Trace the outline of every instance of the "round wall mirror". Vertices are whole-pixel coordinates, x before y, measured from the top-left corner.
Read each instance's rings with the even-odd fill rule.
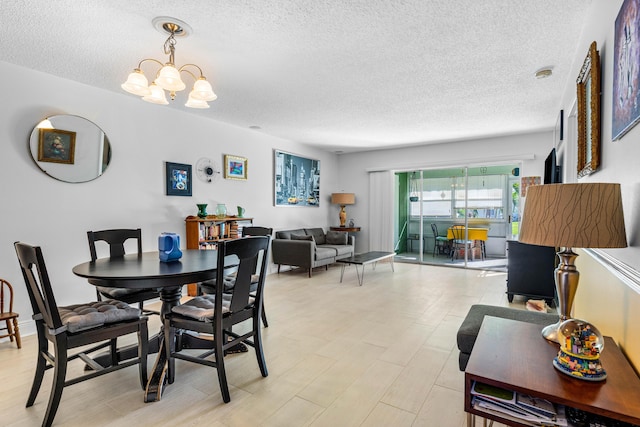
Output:
[[[90,181],[102,175],[109,165],[111,158],[111,148],[106,134],[94,123],[82,117],[71,115],[55,115],[47,118],[36,125],[31,134],[30,141],[30,150],[33,160],[44,173],[58,180],[73,183],[78,183]]]

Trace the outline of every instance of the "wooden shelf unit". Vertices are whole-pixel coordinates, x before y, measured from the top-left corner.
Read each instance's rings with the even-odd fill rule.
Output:
[[[204,250],[211,249],[216,249],[216,243],[221,241],[235,239],[241,236],[241,223],[253,224],[253,218],[231,216],[219,217],[215,215],[209,215],[205,218],[201,218],[196,216],[189,216],[185,219],[186,235],[186,245],[187,249],[200,249]],[[188,284],[188,295],[193,296],[197,294],[197,284]]]

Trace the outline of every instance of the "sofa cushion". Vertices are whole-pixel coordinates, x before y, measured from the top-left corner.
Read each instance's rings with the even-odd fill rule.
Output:
[[[299,240],[310,241],[314,241],[314,237],[312,235],[298,234],[291,234],[290,239],[293,240]]]
[[[348,233],[344,232],[334,231],[327,231],[325,238],[326,244],[335,245],[347,245],[348,241]]]
[[[343,244],[335,245],[330,245],[326,244],[321,247],[324,248],[331,248],[334,252],[334,256],[339,257],[341,257],[347,255],[352,255],[353,253],[353,246],[349,245],[341,245]]]
[[[302,229],[297,229],[295,230],[287,230],[277,231],[276,234],[276,238],[281,239],[291,239],[291,234],[295,234],[304,235],[306,234],[304,230]]]
[[[305,233],[308,235],[312,235],[317,245],[322,245],[326,243],[325,238],[325,234],[322,228],[311,228],[309,229],[305,229]]]
[[[322,260],[330,258],[334,258],[336,255],[336,251],[334,248],[325,246],[324,244],[323,246],[318,246],[316,247],[315,256],[316,261],[318,260]]]

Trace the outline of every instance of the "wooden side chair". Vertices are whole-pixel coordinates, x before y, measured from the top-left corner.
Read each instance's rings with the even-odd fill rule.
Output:
[[[225,403],[231,401],[226,375],[224,359],[225,351],[240,344],[244,344],[254,348],[261,375],[265,378],[268,374],[263,352],[260,326],[266,269],[267,252],[270,238],[265,236],[259,236],[218,242],[218,256],[217,283],[222,283],[226,278],[224,265],[237,265],[237,272],[234,279],[234,285],[229,292],[222,286],[215,286],[215,294],[197,296],[185,303],[174,307],[164,318],[165,349],[168,362],[168,382],[173,383],[175,376],[175,362],[176,358],[216,368],[222,396]],[[198,355],[183,353],[180,336],[185,331],[191,331],[213,335],[213,349]],[[257,260],[260,264],[260,271],[255,294],[250,291]],[[238,334],[232,331],[233,326],[245,322],[251,322],[243,327],[244,333]],[[213,354],[214,360],[206,359]]]
[[[105,242],[109,247],[110,258],[125,256],[125,242],[130,239],[136,240],[138,254],[142,254],[141,229],[116,229],[96,231],[88,231],[87,235],[92,262],[97,259],[96,242]],[[144,302],[153,299],[159,298],[159,294],[157,289],[150,288],[146,289],[136,289],[96,286],[97,298],[100,302],[103,298],[114,299],[130,304],[138,304],[143,313],[148,314],[159,314],[158,311],[144,310]]]
[[[21,340],[18,323],[19,314],[14,312],[13,311],[13,297],[14,299],[13,289],[10,283],[4,279],[0,279],[0,322],[6,322],[6,327],[0,327],[0,331],[6,330],[7,334],[0,335],[0,338],[5,338],[9,337],[11,342],[16,341],[17,348],[21,349]]]
[[[274,230],[271,228],[259,226],[242,227],[242,237],[259,236],[267,236],[271,238]],[[199,284],[199,295],[206,294],[215,294],[216,279],[206,281]],[[226,291],[229,291],[229,288],[233,286],[233,277],[235,274],[235,267],[233,267],[229,269],[228,268],[225,283]],[[256,259],[254,270],[254,274],[252,277],[251,292],[255,294],[257,287],[257,280],[259,276],[258,265],[258,259]],[[265,327],[269,327],[263,303],[262,314],[262,322]],[[268,250],[263,256],[268,257]]]
[[[47,427],[52,424],[59,405],[64,387],[134,365],[138,363],[140,383],[144,390],[147,380],[148,333],[147,318],[141,315],[141,310],[120,301],[111,300],[60,307],[56,303],[41,248],[16,241],[14,245],[32,306],[38,340],[38,351],[36,368],[33,382],[26,406],[31,407],[34,403],[42,383],[46,369],[54,368],[54,376],[48,404],[42,425]],[[138,357],[120,363],[116,350],[116,338],[136,332],[138,340]],[[79,359],[91,368],[89,372],[68,380],[66,376],[68,362]],[[90,358],[89,354],[108,347],[110,349],[111,365],[105,368]],[[53,343],[53,355],[49,350],[49,343]],[[83,348],[74,353],[69,350]]]

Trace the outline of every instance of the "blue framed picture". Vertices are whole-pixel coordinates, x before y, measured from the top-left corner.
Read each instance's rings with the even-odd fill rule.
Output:
[[[247,170],[248,162],[247,158],[231,155],[224,155],[224,178],[227,179],[243,180],[247,180]]]
[[[166,195],[183,196],[192,196],[192,165],[166,162],[166,173],[165,177],[166,185]]]

